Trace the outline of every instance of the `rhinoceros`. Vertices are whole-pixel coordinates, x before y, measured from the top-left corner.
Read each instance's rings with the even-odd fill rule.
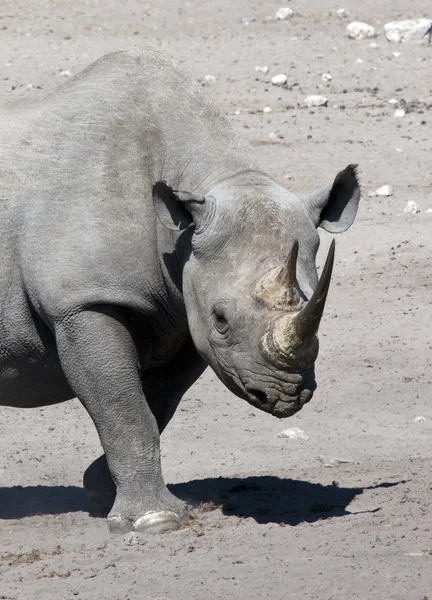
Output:
[[[291,416],[309,402],[315,389],[314,365],[318,351],[317,332],[329,288],[334,256],[333,243],[319,279],[315,262],[319,241],[318,227],[335,234],[346,230],[356,217],[360,196],[355,164],[345,167],[330,184],[302,199],[286,190],[260,168],[248,143],[239,136],[194,79],[172,58],[151,48],[119,51],[104,56],[42,100],[5,107],[1,114],[0,137],[0,404],[20,408],[41,407],[78,397],[95,424],[105,454],[93,462],[84,475],[84,486],[94,507],[112,503],[107,522],[111,531],[163,531],[178,528],[189,516],[189,506],[168,491],[161,472],[160,437],[186,391],[209,365],[228,389],[260,410],[280,418]]]

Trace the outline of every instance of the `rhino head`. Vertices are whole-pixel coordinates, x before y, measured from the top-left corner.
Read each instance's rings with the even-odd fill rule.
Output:
[[[291,416],[310,400],[316,387],[314,365],[318,352],[317,332],[323,312],[331,279],[335,250],[334,239],[319,280],[315,262],[319,241],[318,226],[332,233],[339,233],[349,228],[356,216],[360,195],[355,166],[351,165],[338,174],[332,185],[317,191],[304,198],[299,198],[260,173],[241,174],[219,184],[203,197],[174,190],[161,181],[154,186],[153,197],[157,215],[162,223],[171,229],[188,229],[190,233],[190,249],[184,260],[183,279],[183,292],[191,335],[200,354],[230,390],[256,407],[279,417]]]

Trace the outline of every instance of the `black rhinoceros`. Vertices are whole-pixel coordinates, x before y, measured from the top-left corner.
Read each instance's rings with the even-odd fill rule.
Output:
[[[319,282],[315,262],[319,241],[317,226],[334,233],[345,231],[356,217],[360,194],[354,165],[338,173],[333,184],[301,199],[288,191],[260,169],[249,148],[179,63],[151,48],[113,53],[103,57],[44,99],[2,110],[0,130],[0,404],[16,407],[38,407],[78,397],[94,421],[105,453],[87,471],[83,481],[94,501],[115,489],[115,500],[107,520],[112,531],[167,530],[178,527],[187,514],[186,506],[166,489],[161,470],[159,436],[171,418],[181,398],[208,365],[234,394],[276,417],[289,417],[311,399],[315,387],[314,364],[318,350],[317,332],[329,287],[334,255],[332,245]]]

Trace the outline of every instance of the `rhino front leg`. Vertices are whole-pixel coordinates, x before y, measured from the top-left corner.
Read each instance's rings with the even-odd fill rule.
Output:
[[[142,376],[142,384],[145,396],[158,425],[160,435],[171,419],[184,394],[202,374],[207,366],[196,350],[191,338],[182,347],[175,358],[164,365],[144,372]],[[90,508],[90,513],[96,515],[107,514],[111,509],[115,500],[116,488],[111,476],[105,455],[101,455],[85,470],[83,482]]]
[[[56,339],[62,367],[72,388],[89,413],[95,424],[107,458],[107,463],[117,491],[114,504],[108,516],[108,524],[111,531],[117,532],[149,530],[164,531],[178,528],[188,515],[187,506],[168,491],[164,482],[161,469],[158,425],[144,395],[139,374],[139,364],[135,347],[126,325],[119,312],[112,307],[94,307],[67,318],[56,324]]]

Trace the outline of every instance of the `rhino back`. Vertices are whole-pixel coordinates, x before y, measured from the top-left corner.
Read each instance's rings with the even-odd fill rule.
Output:
[[[38,312],[61,313],[79,305],[109,302],[128,305],[143,312],[156,313],[164,303],[169,311],[170,300],[163,255],[174,251],[176,236],[159,226],[152,206],[151,191],[154,181],[165,180],[175,187],[204,192],[220,179],[248,168],[252,160],[246,143],[244,153],[238,151],[243,143],[195,82],[176,61],[154,50],[147,50],[118,52],[102,58],[43,100],[31,106],[11,110],[1,119],[1,131],[5,142],[0,160],[0,170],[7,217],[3,221],[2,238],[8,249],[10,268],[18,261],[23,285]]]

